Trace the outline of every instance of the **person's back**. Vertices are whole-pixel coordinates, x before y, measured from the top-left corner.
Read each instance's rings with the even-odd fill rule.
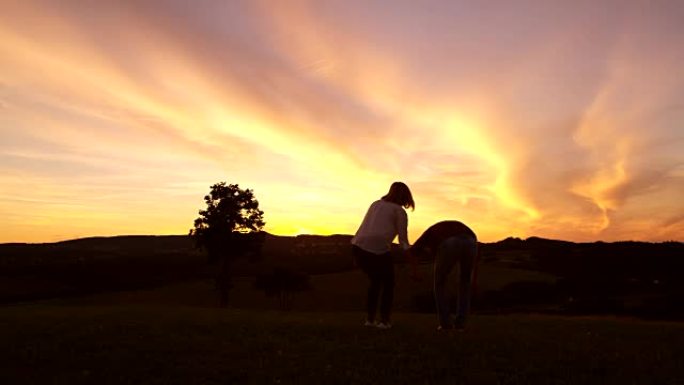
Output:
[[[470,236],[477,242],[477,237],[473,230],[461,222],[453,220],[449,220],[436,223],[423,232],[423,233],[415,242],[410,249],[415,255],[428,254],[436,252],[438,245],[446,239],[453,236],[462,235]]]
[[[362,249],[375,254],[382,254],[390,251],[390,245],[393,239],[398,235],[400,243],[404,249],[408,249],[407,231],[406,233],[407,216],[405,210],[398,204],[381,199],[372,203],[367,212],[362,223],[351,242]]]

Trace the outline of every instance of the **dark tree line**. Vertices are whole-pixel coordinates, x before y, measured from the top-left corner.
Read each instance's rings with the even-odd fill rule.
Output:
[[[514,267],[545,272],[558,277],[555,284],[536,282],[517,282],[480,298],[479,304],[491,308],[532,307],[538,304],[550,304],[560,311],[567,313],[592,314],[624,314],[647,317],[684,318],[684,281],[681,276],[684,269],[684,244],[677,242],[650,243],[629,241],[608,243],[604,242],[577,243],[532,237],[526,240],[511,238],[492,244],[484,245],[483,253],[494,259],[499,255],[518,255],[520,262],[515,263]]]

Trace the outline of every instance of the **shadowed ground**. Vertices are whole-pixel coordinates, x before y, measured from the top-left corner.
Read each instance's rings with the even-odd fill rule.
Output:
[[[681,364],[684,360],[684,324],[610,319],[537,316],[474,316],[468,332],[445,335],[435,332],[435,315],[396,314],[394,329],[387,332],[360,327],[363,316],[360,312],[321,313],[284,313],[247,310],[224,310],[208,308],[133,306],[59,306],[42,304],[0,308],[0,384],[56,383],[61,384],[97,383],[195,384],[258,383],[349,383],[372,384],[435,383],[456,384],[675,384],[684,382]]]
[[[219,303],[213,279],[205,279],[167,285],[149,289],[105,292],[81,297],[52,300],[46,302],[72,305],[149,305],[214,307]],[[295,294],[294,310],[318,312],[355,311],[364,308],[368,278],[360,270],[311,276],[312,290]],[[411,312],[414,307],[415,295],[423,293],[432,304],[432,265],[421,265],[419,268],[424,279],[422,282],[413,282],[408,276],[408,268],[400,267],[396,269],[396,282],[394,307],[397,311]],[[507,284],[520,281],[547,282],[556,281],[553,276],[538,272],[484,265],[481,269],[482,274],[478,284],[482,292],[500,289]],[[254,289],[254,277],[236,277],[233,281],[235,287],[231,294],[231,303],[233,307],[244,309],[269,309],[276,310],[278,305],[275,299],[266,297],[262,291]],[[455,275],[451,288],[455,296],[456,280]]]

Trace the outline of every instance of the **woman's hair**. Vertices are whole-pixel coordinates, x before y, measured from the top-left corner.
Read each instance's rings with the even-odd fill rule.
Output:
[[[415,208],[415,204],[410,190],[407,185],[401,182],[394,182],[391,186],[389,191],[386,195],[382,197],[383,200],[395,203],[400,205],[407,209],[410,208],[414,210]]]

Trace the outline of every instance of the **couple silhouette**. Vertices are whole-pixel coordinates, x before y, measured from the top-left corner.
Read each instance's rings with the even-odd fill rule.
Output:
[[[351,242],[355,262],[368,277],[370,282],[367,294],[367,318],[364,325],[389,330],[392,326],[391,318],[395,281],[394,266],[391,251],[391,244],[394,238],[398,237],[399,243],[411,265],[411,277],[415,280],[421,280],[416,264],[419,259],[429,259],[434,261],[434,295],[439,323],[438,330],[464,330],[470,304],[472,283],[477,260],[478,250],[476,234],[464,224],[455,220],[438,222],[427,229],[412,246],[408,243],[407,230],[408,221],[406,209],[416,209],[410,188],[402,182],[394,182],[386,195],[371,204],[360,226]],[[451,315],[449,300],[448,276],[458,266],[460,272],[458,283],[458,304],[455,317]],[[379,304],[380,320],[375,320]]]

